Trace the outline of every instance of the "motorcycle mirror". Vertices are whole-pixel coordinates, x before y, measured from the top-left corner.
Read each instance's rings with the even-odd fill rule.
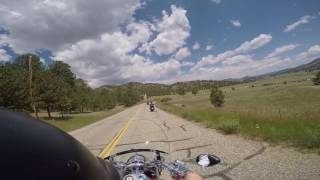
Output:
[[[216,164],[220,163],[221,160],[217,156],[208,154],[201,154],[197,156],[196,159],[197,164],[203,167],[207,167],[216,165]]]

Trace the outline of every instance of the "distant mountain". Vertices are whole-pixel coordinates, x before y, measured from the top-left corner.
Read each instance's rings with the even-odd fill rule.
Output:
[[[116,91],[120,89],[126,89],[131,88],[136,92],[142,95],[146,93],[149,96],[170,95],[168,94],[176,93],[179,88],[182,87],[187,91],[191,91],[195,86],[199,89],[207,89],[215,85],[224,86],[236,84],[238,84],[242,82],[238,80],[237,81],[231,80],[223,80],[219,81],[213,80],[196,80],[194,81],[177,82],[169,85],[165,84],[153,83],[149,83],[131,82],[125,84],[119,85],[106,85],[99,87],[102,88],[106,88],[111,90]]]
[[[238,79],[213,80],[198,80],[190,81],[178,82],[168,85],[169,84],[150,83],[130,82],[125,84],[119,85],[104,85],[99,88],[107,88],[111,90],[115,90],[115,91],[119,88],[126,88],[130,87],[140,94],[146,94],[150,96],[168,95],[176,92],[179,87],[183,87],[187,91],[191,91],[195,86],[199,89],[207,89],[215,85],[219,85],[220,87],[225,86],[244,83],[248,82],[252,82],[257,80],[288,73],[303,71],[309,71],[320,70],[320,57],[307,64],[305,64],[292,68],[289,68],[274,72],[261,75],[255,76],[250,77],[248,76]]]
[[[240,80],[247,82],[250,81],[254,81],[256,80],[265,78],[270,77],[276,76],[288,73],[292,73],[302,71],[311,71],[320,70],[320,58],[318,58],[309,63],[297,66],[298,67],[284,69],[279,71],[269,73],[255,76],[250,77],[248,76],[241,78]]]
[[[294,68],[285,69],[277,72],[272,73],[272,75],[278,75],[288,73],[303,71],[309,71],[320,70],[320,58],[318,58],[309,63],[298,66]]]

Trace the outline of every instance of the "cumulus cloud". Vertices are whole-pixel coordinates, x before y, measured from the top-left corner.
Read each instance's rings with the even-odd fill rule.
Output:
[[[184,48],[181,48],[176,52],[175,57],[176,59],[181,60],[191,55],[191,54],[188,48],[186,47],[182,47]]]
[[[141,44],[145,43],[150,38],[147,36],[142,36],[147,32],[150,25],[145,22],[134,22],[127,25],[127,26],[125,31],[118,31],[111,33],[104,33],[98,38],[94,39],[82,40],[63,50],[55,53],[55,59],[62,60],[71,65],[73,71],[82,78],[88,80],[91,86],[96,87],[107,83],[116,84],[131,81],[139,81],[143,82],[150,81],[159,81],[179,74],[181,65],[177,60],[173,59],[160,63],[156,63],[152,60],[131,52],[137,48]]]
[[[317,45],[314,45],[308,49],[308,50],[297,55],[297,59],[301,61],[302,60],[310,59],[319,57],[320,55],[320,46],[319,44],[315,44]]]
[[[137,45],[142,43],[147,42],[152,34],[152,32],[151,30],[153,25],[151,23],[144,21],[137,22],[133,21],[134,22],[129,23],[126,28],[126,32],[132,34],[132,35],[127,38],[131,38],[128,40],[130,41],[137,44]]]
[[[169,15],[167,11],[162,11],[162,20],[157,22],[155,29],[158,34],[151,42],[146,43],[140,48],[140,52],[145,52],[148,54],[154,52],[159,55],[167,55],[172,53],[181,47],[185,45],[185,40],[189,37],[191,28],[188,19],[186,15],[187,11],[185,9],[171,5],[171,14]]]
[[[200,49],[200,44],[197,42],[195,42],[192,47],[193,50],[197,50]]]
[[[2,26],[7,29],[10,33],[6,42],[17,52],[22,52],[33,51],[37,49],[49,49],[53,51],[59,50],[81,40],[95,38],[106,32],[113,32],[119,29],[119,25],[123,24],[132,19],[132,15],[141,5],[140,0],[97,0],[93,1],[81,0],[58,0],[54,1],[46,0],[35,0],[31,1],[27,0],[14,1],[10,0],[2,0],[0,7],[0,21]]]
[[[231,20],[230,23],[235,27],[239,27],[237,28],[241,27],[241,24],[239,20]]]
[[[0,6],[0,21],[5,28],[9,30],[9,35],[0,34],[0,45],[8,45],[14,50],[19,53],[34,51],[38,49],[49,49],[53,54],[53,59],[62,60],[71,65],[72,70],[81,78],[86,79],[92,87],[96,87],[105,84],[118,84],[130,81],[153,82],[164,81],[180,74],[182,65],[181,60],[190,55],[189,49],[184,47],[185,41],[189,36],[190,26],[185,9],[171,5],[171,13],[163,11],[161,19],[151,22],[135,20],[132,16],[135,11],[144,4],[138,0],[112,0],[110,1],[98,0],[91,2],[84,0],[64,0],[52,1],[44,0],[24,1],[18,2],[6,0]],[[165,54],[171,54],[171,58],[165,61],[159,62],[141,55],[136,50],[144,48],[149,52],[154,52],[160,55]],[[9,56],[1,49],[1,60],[7,60]]]
[[[0,49],[0,62],[5,62],[10,60],[11,58],[12,57],[8,54],[7,53],[4,49]]]
[[[298,27],[304,24],[305,24],[309,23],[312,18],[313,20],[313,17],[308,15],[301,17],[300,19],[293,23],[286,26],[286,29],[285,27],[284,32],[290,32],[294,30]]]
[[[195,66],[190,69],[193,71],[197,70],[203,67],[204,66],[209,65],[213,65],[219,62],[216,58],[216,57],[210,54],[207,56],[205,56],[200,59],[201,60],[197,62]]]
[[[277,56],[283,53],[290,51],[294,49],[299,45],[295,44],[289,44],[287,45],[286,45],[276,48],[274,51],[267,55],[267,57],[272,57]]]
[[[194,65],[196,63],[189,61],[183,61],[181,65],[181,66],[185,67],[189,67]]]
[[[0,21],[2,26],[9,31],[9,34],[0,34],[0,47],[8,45],[17,52],[34,51],[38,49],[47,49],[51,50],[55,59],[64,61],[71,65],[72,70],[81,78],[88,80],[89,84],[94,87],[106,84],[118,84],[130,81],[153,82],[172,82],[178,80],[205,79],[219,79],[259,74],[289,66],[294,61],[289,58],[282,58],[277,55],[293,49],[295,45],[279,47],[263,59],[255,59],[251,52],[268,44],[272,39],[271,34],[261,34],[251,40],[243,42],[239,47],[214,55],[208,55],[200,58],[198,63],[183,60],[191,54],[186,42],[191,30],[186,9],[172,5],[169,11],[162,11],[162,17],[149,22],[136,20],[132,16],[137,9],[141,7],[143,3],[139,0],[112,0],[108,1],[100,0],[93,1],[79,0],[60,0],[54,1],[44,0],[22,1],[3,0],[0,6]],[[303,59],[320,55],[320,45],[314,45],[304,52],[298,56]],[[169,59],[164,59],[160,62],[151,58],[154,56],[144,56],[144,53],[151,55],[168,55]],[[7,61],[11,58],[4,49],[0,49],[0,61]],[[191,48],[195,50],[200,49],[200,44],[196,41]],[[234,25],[239,28],[242,24],[234,20]],[[222,0],[211,0],[219,5]],[[213,46],[209,45],[204,48],[209,51]],[[293,29],[300,25],[294,25]]]
[[[154,61],[140,57],[142,59],[139,61],[137,61],[128,66],[122,68],[123,76],[123,77],[128,78],[126,79],[130,81],[151,82],[164,82],[168,81],[173,78],[173,77],[178,76],[181,74],[181,66],[182,66],[180,62],[174,59],[170,59],[167,61],[155,63]]]

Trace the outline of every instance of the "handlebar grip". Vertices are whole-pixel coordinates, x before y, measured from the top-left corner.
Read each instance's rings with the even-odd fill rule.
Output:
[[[184,179],[184,178],[186,174],[189,170],[189,169],[185,167],[184,163],[180,161],[175,161],[175,162],[169,165],[168,168],[171,173],[173,179],[174,178],[176,180]]]

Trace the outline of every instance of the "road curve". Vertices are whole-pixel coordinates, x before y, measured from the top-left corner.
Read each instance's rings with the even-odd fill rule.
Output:
[[[170,161],[176,159],[185,160],[190,169],[200,174],[206,179],[216,179],[233,180],[238,179],[242,180],[259,179],[297,179],[320,180],[320,156],[312,153],[301,153],[289,148],[277,146],[270,146],[266,143],[247,140],[237,136],[231,135],[223,135],[215,131],[190,122],[158,109],[154,112],[149,112],[146,105],[142,104],[129,108],[119,113],[93,124],[71,132],[70,134],[76,138],[90,149],[97,156],[115,136],[131,117],[133,118],[127,130],[116,145],[112,152],[116,152],[133,148],[149,148],[158,149],[170,152],[170,154],[166,159]],[[200,168],[190,160],[200,153],[211,153],[217,155],[222,159],[222,163],[216,166],[204,169]]]

